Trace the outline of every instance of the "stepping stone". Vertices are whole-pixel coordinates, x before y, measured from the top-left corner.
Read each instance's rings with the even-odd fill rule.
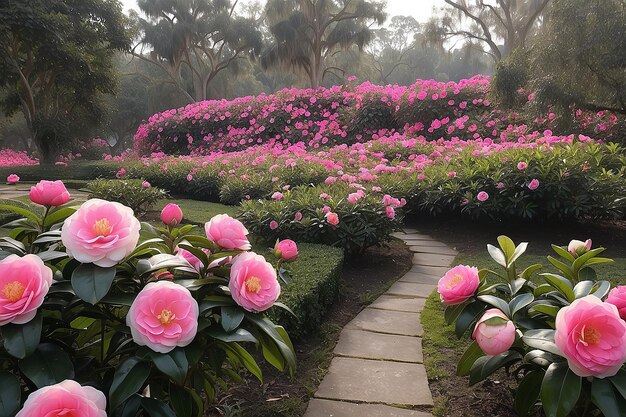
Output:
[[[409,271],[401,278],[400,278],[398,282],[408,282],[426,284],[437,285],[439,280],[440,280],[441,276],[437,275],[432,275],[421,273],[417,273]]]
[[[317,398],[376,403],[413,406],[432,406],[433,402],[427,381],[427,376],[423,365],[406,363],[335,357],[332,361],[327,374],[320,385],[315,396]]]
[[[437,247],[447,248],[450,247],[446,244],[442,242],[423,240],[412,240],[404,242],[412,247],[432,248]]]
[[[411,228],[405,228],[403,229],[404,233],[409,234],[419,234],[419,231],[417,229]]]
[[[449,266],[441,267],[432,266],[418,265],[413,265],[409,272],[414,273],[420,273],[442,277],[450,268]]]
[[[395,233],[391,233],[390,236],[397,238],[402,240],[406,235],[405,233],[401,232],[393,232]]]
[[[409,250],[415,253],[432,254],[445,255],[454,257],[459,254],[456,250],[446,247],[420,246],[409,246]]]
[[[344,328],[349,329],[363,330],[373,332],[410,336],[423,336],[423,331],[419,314],[407,312],[397,311],[383,310],[371,308],[365,308]]]
[[[418,283],[406,282],[395,282],[385,294],[395,295],[428,298],[433,291],[437,288],[436,285]]]
[[[357,330],[346,329],[341,332],[339,341],[334,350],[335,355],[358,358],[404,362],[417,363],[423,363],[422,347],[420,338],[416,337],[393,335]]]
[[[387,295],[383,294],[368,307],[371,308],[386,310],[420,313],[424,309],[425,298],[406,298],[404,297]]]
[[[426,235],[412,234],[407,234],[401,237],[401,239],[405,241],[433,241],[432,237]]]
[[[415,253],[413,257],[413,264],[416,265],[432,266],[443,267],[447,267],[452,264],[456,256],[434,254],[420,253]]]
[[[370,417],[432,417],[432,414],[419,411],[405,409],[392,407],[380,404],[360,404],[347,402],[318,399],[314,398],[310,400],[307,410],[303,417],[353,417],[357,416]]]

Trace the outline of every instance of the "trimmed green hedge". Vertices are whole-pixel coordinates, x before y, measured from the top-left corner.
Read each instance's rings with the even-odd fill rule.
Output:
[[[298,243],[299,253],[298,260],[286,266],[292,276],[288,285],[282,284],[282,291],[279,301],[287,305],[295,314],[297,318],[292,315],[284,309],[274,308],[269,312],[269,317],[276,322],[284,326],[292,338],[298,338],[319,328],[327,311],[336,299],[339,292],[344,257],[342,249],[317,244]],[[274,258],[268,251],[264,255],[269,260]]]

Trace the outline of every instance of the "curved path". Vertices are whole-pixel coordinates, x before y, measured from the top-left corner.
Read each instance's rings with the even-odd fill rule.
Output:
[[[423,330],[419,319],[425,300],[436,287],[437,281],[448,269],[457,254],[455,250],[413,229],[405,229],[403,233],[397,233],[393,235],[406,243],[414,254],[412,269],[390,287],[388,291],[359,313],[343,330],[334,351],[334,357],[327,373],[310,402],[304,417],[433,417],[430,413],[433,403],[423,362],[422,349]]]

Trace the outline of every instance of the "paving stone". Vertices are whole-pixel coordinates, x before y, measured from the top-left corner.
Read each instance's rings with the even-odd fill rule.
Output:
[[[335,357],[332,361],[327,374],[314,397],[318,398],[400,405],[433,405],[432,397],[428,386],[426,373],[423,365],[417,364],[349,358]]]
[[[451,268],[447,266],[445,267],[428,266],[422,265],[413,265],[409,272],[414,273],[422,273],[441,277]]]
[[[404,282],[398,281],[392,285],[386,293],[392,295],[409,296],[426,298],[437,288],[436,285],[419,283],[408,282]]]
[[[391,233],[390,236],[400,239],[403,239],[406,235],[405,233],[401,232],[393,232],[395,233]]]
[[[402,278],[400,278],[398,282],[408,282],[426,284],[437,285],[441,277],[440,275],[433,275],[421,273],[417,273],[409,271],[409,272],[405,274]]]
[[[416,363],[423,363],[422,346],[421,339],[417,337],[384,334],[360,330],[344,329],[341,333],[340,338],[334,350],[335,355],[359,358]]]
[[[372,303],[368,308],[373,308],[387,310],[411,312],[418,313],[422,311],[424,307],[425,299],[421,298],[395,296],[383,294]]]
[[[432,237],[426,235],[416,234],[407,234],[403,236],[402,235],[402,240],[409,241],[433,241]]]
[[[448,267],[454,260],[456,256],[434,254],[420,253],[415,253],[413,257],[413,264],[416,265],[432,266],[443,267]]]
[[[409,233],[415,234],[419,234],[419,231],[417,229],[411,228],[403,228],[404,233],[411,234]]]
[[[409,240],[405,242],[405,243],[411,247],[421,247],[425,248],[436,247],[442,247],[446,248],[450,247],[446,244],[442,242],[425,240]]]
[[[353,319],[345,328],[350,329],[355,329],[383,333],[410,336],[423,336],[423,331],[419,314],[409,312],[385,310],[370,308],[366,308]]]
[[[433,254],[452,256],[454,257],[459,254],[456,250],[446,247],[424,246],[417,246],[411,245],[413,246],[409,246],[409,250],[416,253]]]
[[[367,417],[432,417],[432,414],[419,411],[398,408],[380,404],[361,404],[339,401],[327,400],[312,398],[303,417],[354,417],[358,416]]]

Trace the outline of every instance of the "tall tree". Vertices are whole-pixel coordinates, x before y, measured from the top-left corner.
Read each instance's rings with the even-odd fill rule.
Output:
[[[404,66],[412,66],[407,58],[415,49],[416,36],[420,33],[420,25],[412,16],[393,16],[388,27],[379,29],[375,32],[376,36],[370,48],[373,64],[379,75],[378,82],[382,84],[387,84],[392,74]]]
[[[437,34],[444,40],[456,39],[460,38],[474,42],[480,42],[486,45],[493,59],[497,62],[511,53],[514,49],[525,46],[530,35],[534,33],[540,24],[543,13],[551,0],[443,0],[447,5],[442,16],[435,17],[436,24],[430,25],[430,29],[436,29]],[[499,45],[500,40],[504,41],[503,45]]]
[[[84,133],[104,116],[103,94],[115,92],[116,81],[112,61],[114,51],[129,48],[129,39],[125,29],[125,20],[120,3],[116,0],[5,0],[0,3],[0,87],[5,88],[8,94],[2,98],[0,103],[8,115],[21,110],[43,162],[52,162],[63,143],[78,134]]]
[[[326,65],[326,60],[331,54],[355,45],[361,50],[372,40],[372,24],[382,24],[386,17],[384,10],[385,2],[362,0],[268,0],[265,10],[274,42],[262,55],[261,62],[264,68],[281,65],[304,71],[309,79],[311,87],[315,88],[320,85],[326,73],[333,71],[343,72],[342,69]]]
[[[132,50],[136,56],[161,67],[169,79],[190,102],[208,99],[209,86],[218,74],[228,68],[235,70],[239,60],[248,56],[254,57],[261,51],[262,39],[257,23],[252,19],[235,15],[236,0],[233,4],[230,0],[137,0],[138,7],[146,16],[145,20],[135,13],[131,15],[141,34],[139,44]],[[148,54],[142,53],[141,47],[151,48]]]

